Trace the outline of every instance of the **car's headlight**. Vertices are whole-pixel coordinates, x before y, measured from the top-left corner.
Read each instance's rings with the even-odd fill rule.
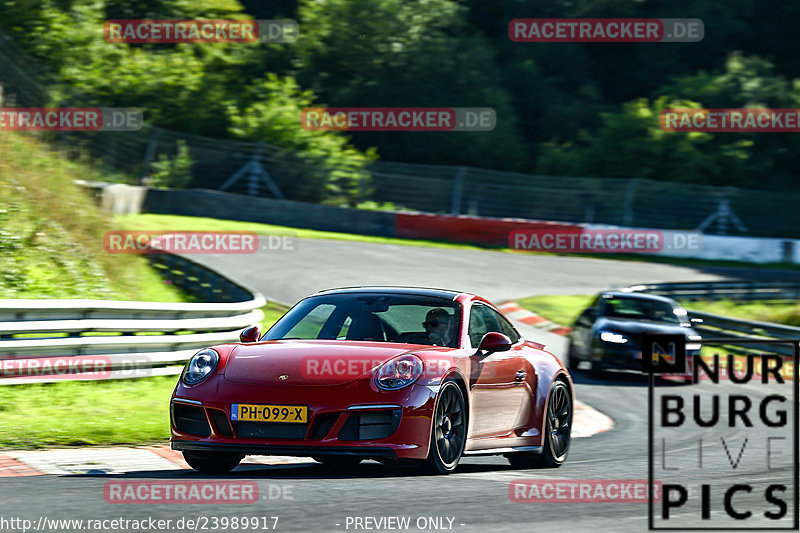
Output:
[[[391,360],[383,364],[378,370],[375,376],[375,383],[379,388],[387,390],[396,390],[408,386],[418,379],[422,373],[423,369],[423,362],[417,355],[409,354]]]
[[[208,348],[200,351],[191,357],[184,371],[182,378],[183,383],[190,386],[198,384],[212,374],[218,364],[219,356],[215,350]]]
[[[701,344],[699,343],[687,343],[686,346],[686,350],[700,350],[701,348]],[[694,341],[699,341],[703,338],[699,335],[689,335],[687,340]]]
[[[606,342],[618,344],[623,344],[628,342],[628,338],[621,334],[613,332],[607,331],[602,331],[600,334],[600,339]]]

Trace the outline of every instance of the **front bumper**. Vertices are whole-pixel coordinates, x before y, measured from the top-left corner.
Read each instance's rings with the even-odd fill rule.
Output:
[[[170,444],[173,450],[228,452],[244,455],[270,455],[293,456],[356,456],[368,458],[384,458],[397,459],[398,455],[393,447],[367,446],[301,446],[236,444],[209,442],[187,441],[173,439]]]
[[[348,384],[331,386],[245,384],[228,382],[222,378],[211,378],[206,382],[194,387],[178,386],[172,399],[171,408],[171,449],[233,452],[245,455],[288,455],[292,456],[343,455],[405,459],[424,459],[428,453],[434,402],[438,386],[415,384],[398,391],[382,391],[373,386],[370,380],[356,380]],[[238,403],[289,405],[304,405],[308,407],[308,421],[302,424],[257,422],[242,422],[231,420],[231,405]]]
[[[592,363],[604,369],[613,369],[642,371],[643,367],[642,362],[642,350],[640,346],[622,347],[611,345],[605,345],[611,343],[601,343],[593,349],[592,358]],[[686,353],[689,366],[687,374],[681,375],[691,376],[691,362],[694,354],[699,354],[699,350],[687,350]]]

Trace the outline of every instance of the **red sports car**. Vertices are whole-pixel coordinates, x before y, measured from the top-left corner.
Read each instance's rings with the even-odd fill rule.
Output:
[[[171,398],[171,447],[182,451],[188,464],[203,473],[223,473],[235,468],[246,455],[283,455],[308,456],[331,466],[353,465],[364,459],[418,463],[435,473],[451,473],[463,456],[502,454],[517,468],[558,467],[566,460],[570,446],[574,391],[571,375],[558,359],[537,343],[526,341],[492,304],[476,295],[454,291],[422,288],[362,287],[321,291],[298,302],[260,338],[258,327],[243,330],[240,343],[219,345],[197,352],[186,365]]]

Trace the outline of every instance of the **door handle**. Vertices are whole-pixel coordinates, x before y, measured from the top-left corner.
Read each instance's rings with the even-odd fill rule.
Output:
[[[526,372],[522,370],[518,370],[515,375],[515,380],[516,382],[520,382],[524,380],[526,378],[527,374]]]

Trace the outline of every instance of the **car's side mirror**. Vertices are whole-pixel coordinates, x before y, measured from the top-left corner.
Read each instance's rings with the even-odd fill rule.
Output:
[[[250,326],[242,331],[240,335],[240,342],[245,343],[257,342],[260,338],[260,331],[258,326]]]
[[[510,350],[512,343],[509,337],[499,332],[488,332],[482,338],[478,348],[477,354],[488,355],[495,352],[506,351]]]

